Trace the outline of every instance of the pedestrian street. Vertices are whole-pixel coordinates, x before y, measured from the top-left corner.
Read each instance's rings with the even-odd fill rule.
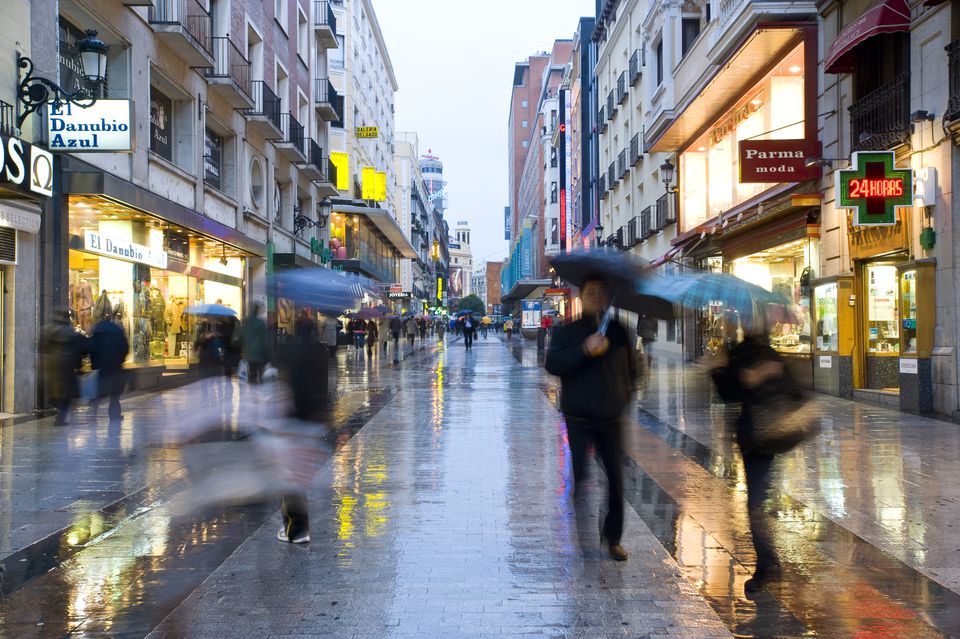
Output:
[[[468,351],[454,335],[402,345],[398,364],[388,352],[338,348],[329,416],[336,450],[321,468],[309,495],[311,542],[302,546],[277,542],[278,503],[252,503],[186,517],[171,510],[173,501],[192,486],[188,450],[154,444],[168,408],[184,400],[181,390],[124,399],[125,421],[112,425],[82,409],[67,428],[53,428],[53,417],[4,423],[0,430],[0,560],[4,568],[0,602],[0,637],[729,637],[960,637],[960,554],[952,527],[960,510],[958,488],[940,480],[960,455],[960,436],[950,424],[832,398],[820,398],[829,408],[821,437],[779,459],[770,510],[784,566],[783,580],[748,598],[742,589],[755,561],[747,527],[742,472],[726,426],[728,408],[712,400],[706,378],[693,366],[657,359],[628,416],[626,562],[612,561],[598,540],[604,475],[594,466],[586,491],[572,495],[570,462],[555,379],[545,374],[535,342],[490,335]],[[229,431],[231,400],[248,390],[234,381],[222,398]]]

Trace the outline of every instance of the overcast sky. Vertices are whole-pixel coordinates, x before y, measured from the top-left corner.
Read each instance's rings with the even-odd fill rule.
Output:
[[[472,251],[476,262],[501,260],[507,255],[508,245],[504,239],[503,210],[508,203],[507,118],[515,63],[539,51],[550,50],[554,39],[572,39],[580,17],[593,14],[595,0],[489,0],[481,3],[462,0],[372,0],[400,87],[396,99],[396,131],[417,131],[422,154],[430,149],[443,160],[445,178],[448,182],[449,206],[445,216],[452,230],[458,220],[468,220],[472,230]]]

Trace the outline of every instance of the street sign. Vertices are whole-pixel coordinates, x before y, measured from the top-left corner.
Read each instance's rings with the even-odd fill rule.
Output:
[[[524,328],[536,329],[540,328],[542,316],[542,302],[538,301],[522,301],[522,308],[521,327]]]
[[[899,169],[895,167],[893,151],[883,152],[855,152],[852,157],[851,168],[837,170],[835,174],[836,207],[854,209],[853,226],[893,226],[897,223],[896,208],[911,207],[913,203],[913,173],[911,169]]]
[[[359,126],[355,128],[355,133],[357,138],[375,138],[379,137],[379,130],[377,126]]]

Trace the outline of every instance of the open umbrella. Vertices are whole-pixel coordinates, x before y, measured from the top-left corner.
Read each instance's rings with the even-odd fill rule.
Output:
[[[237,317],[238,313],[232,308],[219,304],[197,304],[185,308],[183,312],[187,314],[198,315]]]
[[[362,319],[366,320],[373,319],[380,319],[384,315],[374,307],[364,307],[358,311],[349,315],[355,319]]]
[[[646,266],[646,262],[630,254],[610,249],[592,249],[557,255],[551,259],[551,264],[558,276],[579,288],[588,279],[599,277],[606,281],[611,297],[611,306],[663,319],[671,319],[674,315],[673,303],[655,294],[655,291],[640,291],[636,290],[637,282],[654,276]]]
[[[274,277],[273,282],[276,288],[277,296],[292,300],[306,306],[315,308],[325,315],[338,316],[348,309],[354,308],[366,293],[373,291],[372,281],[355,275],[318,267],[314,268],[293,269],[281,272]]]
[[[636,287],[639,293],[654,294],[674,303],[693,308],[699,308],[714,303],[719,303],[738,312],[744,325],[749,325],[757,313],[762,317],[777,317],[777,321],[793,322],[797,319],[791,309],[791,302],[782,296],[745,281],[733,275],[724,273],[699,273],[651,280],[637,280]]]

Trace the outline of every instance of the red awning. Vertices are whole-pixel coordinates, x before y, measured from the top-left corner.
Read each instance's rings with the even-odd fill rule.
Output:
[[[841,73],[853,71],[855,60],[853,53],[857,46],[871,37],[885,33],[906,32],[910,30],[911,21],[909,8],[907,0],[881,0],[874,4],[857,19],[845,27],[828,50],[824,66],[826,73]]]

